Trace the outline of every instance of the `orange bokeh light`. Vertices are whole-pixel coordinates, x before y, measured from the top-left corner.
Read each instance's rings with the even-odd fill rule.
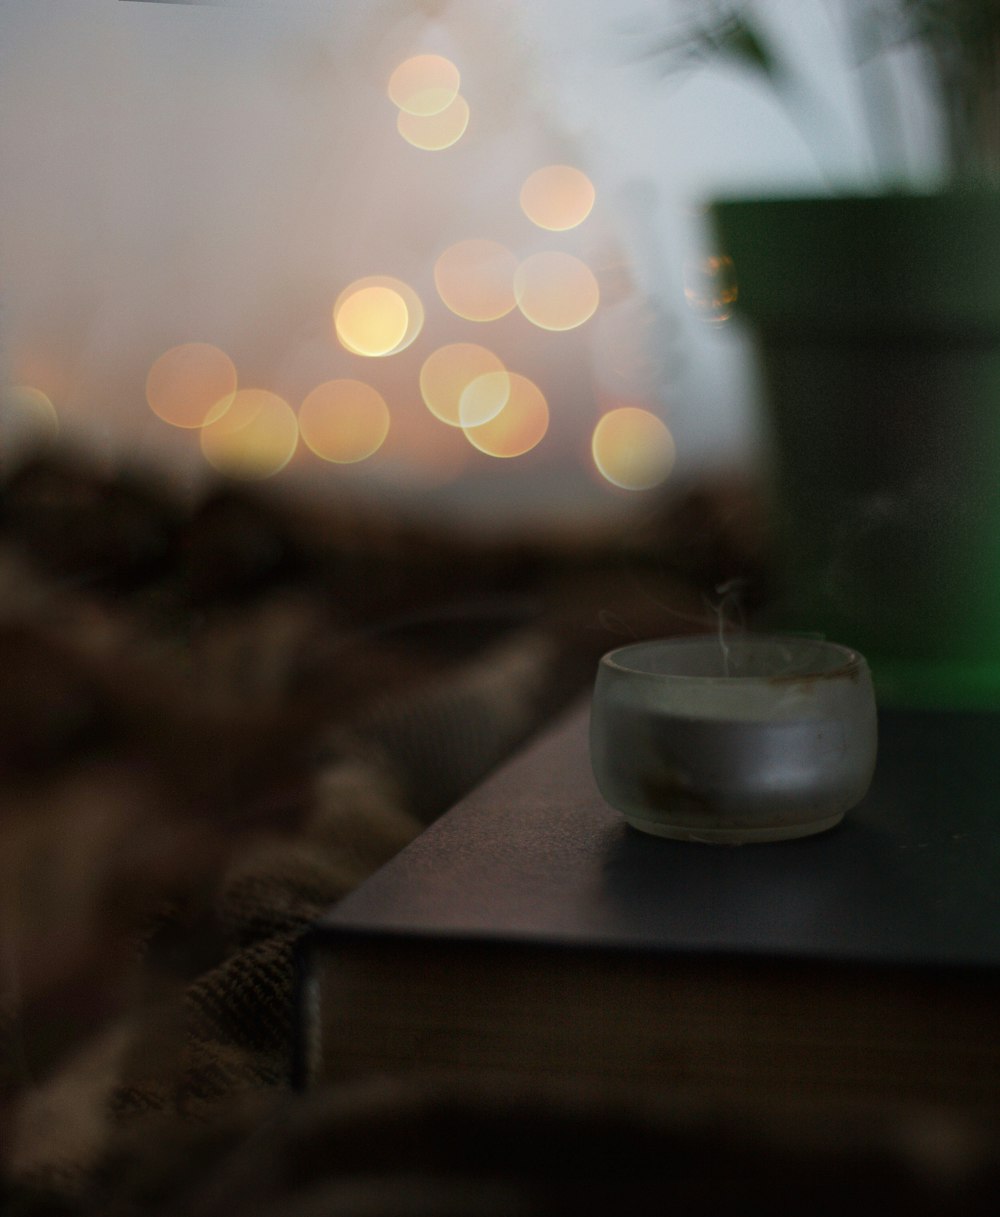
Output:
[[[500,458],[512,458],[522,455],[537,446],[547,432],[549,423],[549,410],[545,396],[536,384],[522,375],[510,373],[510,394],[507,403],[497,415],[482,425],[465,428],[466,437],[473,446],[488,455]]]
[[[580,170],[568,165],[556,164],[539,168],[525,180],[520,192],[520,204],[526,216],[539,227],[553,231],[562,231],[574,228],[583,222],[591,212],[595,199],[595,189],[589,178]]]
[[[459,94],[445,109],[434,115],[415,115],[401,109],[397,117],[397,131],[411,145],[424,151],[442,151],[454,145],[466,132],[470,118],[470,109],[466,100]]]
[[[459,404],[459,420],[463,428],[480,426],[494,418],[506,407],[511,395],[511,377],[507,370],[482,373],[469,382],[461,393]]]
[[[176,427],[189,429],[200,428],[224,414],[229,407],[237,390],[237,371],[232,361],[222,350],[210,344],[193,342],[179,345],[167,350],[151,366],[146,383],[146,395],[149,406],[158,417]]]
[[[374,454],[384,443],[390,427],[390,413],[384,398],[371,386],[353,379],[337,379],[320,385],[309,393],[302,403],[298,417],[300,434],[306,445],[320,458],[334,463],[347,464],[363,461]]]
[[[237,392],[225,413],[201,429],[200,438],[203,455],[212,467],[229,477],[245,480],[261,480],[274,475],[287,465],[294,454],[298,441],[298,424],[294,411],[282,398],[266,390],[245,389]]]
[[[483,322],[496,320],[512,311],[516,305],[514,278],[518,264],[515,255],[503,245],[490,239],[471,238],[457,242],[442,252],[436,261],[434,269],[435,284],[442,300],[453,313],[467,320]]]
[[[476,383],[488,376],[508,377],[503,362],[494,352],[477,344],[469,343],[457,343],[438,348],[426,359],[421,367],[419,379],[421,395],[430,412],[443,422],[455,427],[462,426],[462,397],[472,385],[477,394],[492,387],[495,393],[496,381],[491,385]],[[472,406],[470,398],[466,398],[466,413],[479,409],[479,418],[483,419],[483,398],[478,396],[479,406]],[[503,405],[502,400],[496,409]]]
[[[424,322],[424,309],[417,293],[407,284],[390,276],[374,275],[350,283],[338,296],[333,309],[334,330],[341,345],[354,354],[375,358],[393,355],[409,346],[419,334]]]
[[[391,100],[403,111],[416,116],[432,116],[440,113],[455,100],[460,86],[460,73],[455,64],[444,56],[433,54],[420,54],[409,58],[399,64],[390,77],[387,91]]]
[[[676,455],[675,443],[667,426],[657,417],[648,411],[637,407],[621,407],[610,411],[599,420],[592,437],[592,455],[597,469],[606,480],[622,489],[633,490],[648,489],[664,481],[672,470]]]
[[[540,328],[553,331],[565,331],[582,325],[593,315],[599,304],[600,294],[597,280],[588,266],[578,258],[562,251],[543,251],[527,258],[518,267],[514,276],[514,290],[518,306],[527,319]]]

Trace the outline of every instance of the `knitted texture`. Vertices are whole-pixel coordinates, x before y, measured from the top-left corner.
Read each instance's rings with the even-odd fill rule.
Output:
[[[0,1186],[10,1212],[143,1213],[267,1119],[290,1085],[294,944],[309,923],[381,866],[590,682],[598,655],[627,637],[701,628],[707,603],[688,554],[680,577],[660,552],[615,539],[473,541],[344,502],[322,504],[310,513],[225,489],[190,507],[145,484],[70,462],[47,462],[18,470],[0,489],[0,1122]]]

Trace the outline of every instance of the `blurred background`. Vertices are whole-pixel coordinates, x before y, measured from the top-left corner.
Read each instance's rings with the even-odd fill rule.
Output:
[[[716,196],[870,185],[877,158],[860,123],[858,85],[841,40],[836,7],[817,0],[770,0],[759,14],[809,80],[792,109],[748,73],[721,63],[667,71],[654,49],[687,7],[681,0],[377,0],[2,0],[0,14],[0,459],[7,470],[40,443],[67,443],[109,463],[167,470],[177,486],[195,488],[220,475],[298,495],[343,491],[472,528],[619,523],[649,498],[708,470],[754,467],[760,457],[751,366],[742,337],[728,321],[739,285],[705,236],[704,203]],[[912,166],[934,175],[934,131],[915,85],[905,112]],[[909,79],[902,53],[890,69]]]

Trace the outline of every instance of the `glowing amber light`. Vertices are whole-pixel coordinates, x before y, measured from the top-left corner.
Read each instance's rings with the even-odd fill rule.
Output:
[[[303,401],[298,416],[300,434],[306,445],[318,456],[327,461],[344,464],[363,461],[375,453],[385,441],[390,425],[390,413],[384,398],[371,386],[353,379],[339,379],[324,383],[313,390]]]
[[[421,395],[431,413],[450,426],[462,427],[462,399],[471,385],[475,389],[466,400],[465,410],[470,417],[476,415],[485,422],[484,413],[491,409],[487,403],[495,404],[499,384],[501,394],[504,387],[507,391],[500,406],[504,405],[509,394],[510,379],[500,358],[487,348],[471,343],[456,343],[439,348],[427,358],[421,368],[419,379]],[[499,378],[487,382],[486,377]]]
[[[519,265],[514,275],[514,287],[517,303],[524,315],[539,328],[554,331],[562,331],[575,328],[587,321],[596,311],[599,301],[599,288],[594,274],[580,259],[561,251],[548,251],[532,255]]]
[[[735,268],[732,259],[726,255],[715,255],[688,262],[684,274],[684,292],[688,305],[699,318],[713,324],[721,324],[729,319],[738,298],[738,285]]]
[[[445,57],[434,54],[421,54],[404,60],[393,72],[388,83],[388,96],[403,111],[416,116],[432,116],[440,113],[452,103],[458,94],[460,82],[460,73],[454,63]]]
[[[147,376],[146,395],[149,406],[163,421],[180,428],[199,428],[216,419],[227,411],[237,390],[237,371],[231,359],[217,347],[204,343],[185,343],[169,349],[154,362]]]
[[[57,439],[59,431],[58,414],[50,398],[40,390],[32,386],[20,385],[0,388],[0,466],[5,466],[12,455],[17,456],[24,452],[46,446]]]
[[[557,164],[538,169],[525,180],[520,193],[520,204],[527,217],[539,227],[554,231],[568,230],[581,224],[591,212],[595,199],[595,189],[587,175],[572,166]]]
[[[238,391],[225,414],[200,429],[201,451],[213,468],[230,477],[247,480],[261,480],[277,474],[291,460],[298,443],[298,424],[294,411],[282,398],[265,390],[248,389]]]
[[[507,405],[511,396],[512,383],[510,374],[505,371],[488,372],[474,378],[462,391],[459,402],[459,418],[461,426],[465,428],[479,426],[496,417]]]
[[[409,320],[407,307],[401,296],[390,288],[372,286],[356,290],[344,301],[335,315],[335,328],[341,343],[354,353],[369,356],[383,356],[396,348],[405,334]]]
[[[434,269],[435,284],[442,300],[453,313],[467,320],[482,322],[496,320],[512,311],[516,304],[514,278],[518,264],[515,255],[503,245],[493,240],[473,238],[458,242],[447,249],[438,257]]]
[[[397,130],[406,141],[418,149],[429,151],[441,151],[454,145],[467,132],[470,116],[470,109],[465,99],[459,94],[442,112],[432,115],[415,115],[403,110],[397,115]]]
[[[601,474],[612,484],[627,490],[645,490],[665,480],[673,467],[676,452],[674,440],[665,424],[650,412],[636,407],[621,407],[602,416],[593,433],[592,450],[594,462]]]
[[[512,458],[523,454],[534,448],[542,439],[548,430],[549,412],[544,394],[530,379],[515,373],[510,373],[510,396],[505,406],[494,418],[479,426],[465,428],[465,435],[473,446],[488,455],[500,458]]]
[[[395,354],[409,346],[419,334],[424,322],[424,309],[418,295],[408,284],[389,276],[367,276],[352,283],[340,293],[334,305],[333,314],[335,332],[342,345],[352,353],[368,357],[381,357]]]

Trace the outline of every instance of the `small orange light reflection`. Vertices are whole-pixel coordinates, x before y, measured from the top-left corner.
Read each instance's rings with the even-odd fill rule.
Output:
[[[244,389],[235,394],[227,411],[201,429],[200,436],[202,452],[210,465],[227,476],[243,480],[262,480],[274,475],[286,466],[294,454],[298,441],[298,424],[294,411],[282,398],[266,390]]]
[[[618,487],[629,490],[649,489],[665,480],[673,467],[676,455],[676,447],[670,431],[660,419],[648,411],[635,407],[623,407],[609,411],[599,421],[592,435],[592,454],[596,467],[605,479]]]
[[[401,110],[416,116],[432,116],[440,113],[453,102],[458,93],[460,82],[460,73],[455,64],[444,56],[433,54],[423,54],[411,57],[399,64],[390,77],[388,84],[388,96]]]
[[[520,374],[510,373],[510,396],[503,409],[493,418],[482,425],[465,428],[466,437],[473,446],[488,455],[500,458],[511,458],[522,455],[537,446],[547,432],[549,423],[549,409],[544,395],[535,383]]]
[[[199,428],[221,416],[228,409],[237,390],[237,371],[232,361],[222,350],[210,344],[193,342],[173,347],[160,356],[151,366],[146,383],[146,395],[149,406],[163,421],[180,428]]]
[[[0,468],[7,468],[12,459],[51,444],[58,438],[59,428],[58,414],[50,398],[40,390],[31,386],[19,385],[0,388]]]
[[[452,312],[467,320],[483,322],[496,320],[512,311],[516,305],[514,278],[518,264],[515,255],[503,245],[493,240],[474,238],[458,242],[443,251],[435,263],[434,278],[441,299]]]
[[[587,265],[573,255],[558,251],[544,251],[531,256],[518,265],[514,278],[516,302],[527,319],[540,328],[555,331],[565,331],[582,325],[593,315],[598,306],[600,293],[596,278]]]
[[[455,343],[438,348],[423,362],[419,377],[421,395],[428,408],[437,418],[451,426],[462,427],[462,399],[469,387],[486,376],[500,376],[506,382],[509,395],[509,379],[502,360],[489,349],[473,343]],[[488,409],[481,394],[492,387],[495,401],[497,381],[483,383],[476,391],[477,404],[470,399],[465,408],[472,415],[479,408],[481,418],[483,409]]]
[[[298,417],[300,434],[306,445],[319,457],[330,462],[345,464],[361,462],[374,454],[384,443],[390,427],[390,413],[384,398],[371,386],[353,379],[337,379],[320,385],[309,393],[302,403]]]
[[[424,309],[418,295],[408,284],[389,276],[376,275],[363,278],[352,283],[340,293],[333,307],[334,329],[341,344],[352,353],[368,357],[381,357],[395,354],[409,346],[419,334],[424,322]]]
[[[441,151],[454,145],[466,133],[471,115],[467,101],[459,94],[443,111],[432,115],[415,115],[401,109],[397,117],[397,130],[406,141],[418,149],[429,151]]]
[[[684,271],[684,294],[688,304],[697,317],[713,324],[722,324],[731,317],[738,295],[738,285],[734,263],[728,255],[714,255],[703,259],[688,261]]]
[[[520,194],[520,205],[526,216],[539,227],[553,231],[563,231],[576,227],[584,221],[592,210],[595,199],[595,189],[589,178],[580,170],[568,165],[556,164],[539,168],[524,181]]]

